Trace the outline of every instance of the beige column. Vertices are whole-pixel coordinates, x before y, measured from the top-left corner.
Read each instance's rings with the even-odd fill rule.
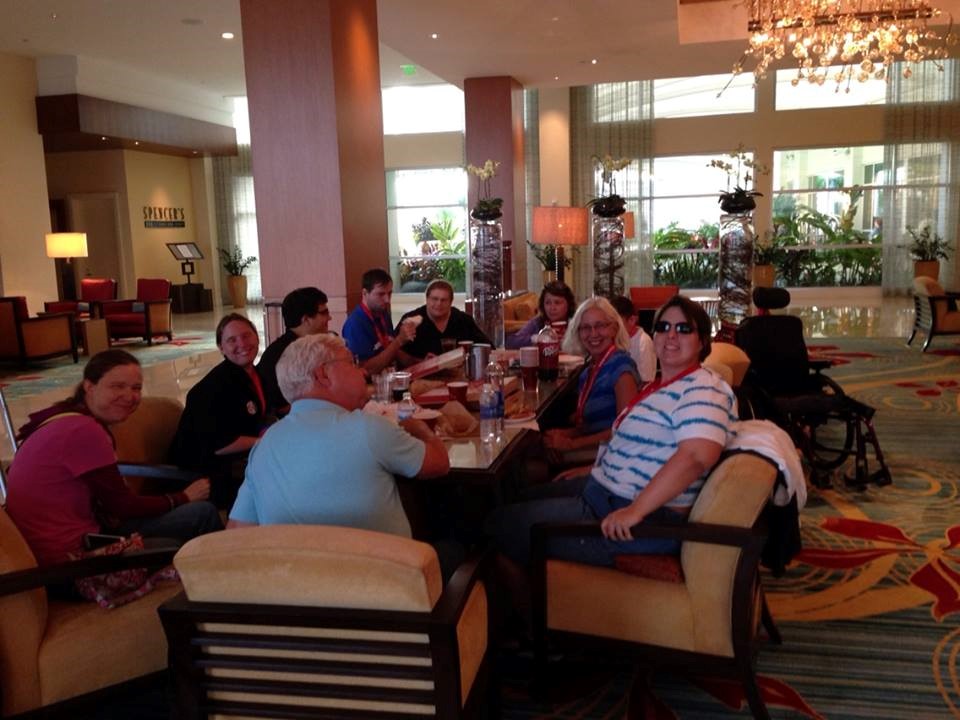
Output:
[[[260,252],[260,270],[265,300],[277,300],[296,287],[316,284],[328,294],[336,328],[342,323],[345,312],[359,301],[360,276],[367,268],[388,266],[388,252],[376,0],[240,0]]]

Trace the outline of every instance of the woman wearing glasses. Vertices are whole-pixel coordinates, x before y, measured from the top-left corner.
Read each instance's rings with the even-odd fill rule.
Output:
[[[631,539],[630,528],[648,518],[674,523],[685,520],[706,478],[731,436],[736,417],[736,402],[731,388],[717,375],[699,364],[710,353],[710,319],[698,303],[676,295],[660,308],[655,318],[653,338],[661,370],[660,377],[634,396],[614,421],[610,443],[602,448],[589,475],[566,481],[567,496],[546,498],[504,507],[492,516],[489,528],[501,553],[523,567],[529,563],[530,529],[535,523],[601,520],[602,538],[557,539],[548,546],[551,556],[588,564],[612,566],[618,554],[674,553],[679,550],[676,541],[657,539]]]
[[[563,460],[563,454],[582,450],[595,452],[598,446],[610,438],[612,424],[617,415],[637,393],[640,380],[636,366],[629,352],[629,338],[617,312],[605,298],[592,298],[583,302],[577,310],[564,337],[563,347],[566,352],[585,356],[586,362],[579,378],[578,397],[572,427],[551,429],[544,432],[544,445],[554,456],[553,460]],[[590,462],[593,457],[587,457],[581,462]]]

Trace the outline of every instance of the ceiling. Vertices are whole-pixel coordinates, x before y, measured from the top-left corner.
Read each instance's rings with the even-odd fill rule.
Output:
[[[465,77],[510,75],[526,86],[574,85],[606,80],[669,75],[667,68],[682,57],[694,60],[703,53],[678,44],[677,0],[484,0],[378,0],[383,86],[443,81],[461,85]],[[32,56],[73,55],[119,64],[225,96],[244,95],[242,40],[238,0],[0,0],[0,52]],[[731,43],[721,54],[726,68],[737,57],[739,45]],[[414,62],[419,67],[413,76],[402,73],[400,66]],[[225,30],[237,35],[231,42],[219,37]]]
[[[469,77],[510,75],[527,87],[567,86],[619,80],[677,76],[679,67],[684,75],[726,72],[744,49],[746,11],[741,0],[409,0],[378,0],[378,20],[381,44],[381,77],[383,86],[444,81],[460,85]],[[37,56],[51,54],[76,55],[115,63],[224,96],[244,95],[244,82],[239,0],[0,0],[0,52]],[[955,13],[960,0],[941,0],[940,6]],[[413,62],[419,67],[413,76],[402,73],[401,66]],[[233,31],[237,38],[229,42],[219,38],[222,31]]]

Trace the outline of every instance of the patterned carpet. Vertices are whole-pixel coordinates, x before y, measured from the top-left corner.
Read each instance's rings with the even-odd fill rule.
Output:
[[[75,364],[69,355],[24,367],[8,364],[0,365],[0,386],[8,400],[30,395],[35,395],[48,390],[62,387],[66,389],[74,387],[81,378],[87,357],[81,356],[79,362]],[[114,341],[111,347],[126,350],[136,356],[143,366],[147,366],[185,356],[217,349],[213,331],[175,335],[172,341],[158,340],[151,346],[137,339]]]
[[[784,639],[783,646],[765,645],[760,652],[758,669],[769,710],[774,718],[888,719],[960,717],[960,438],[960,343],[937,340],[928,354],[904,347],[901,339],[841,339],[810,347],[835,361],[830,374],[851,394],[877,408],[875,426],[894,479],[892,486],[857,491],[846,487],[838,477],[830,490],[813,490],[801,517],[804,551],[782,578],[764,577],[768,600]],[[623,718],[634,670],[622,667],[608,668],[595,689],[573,700],[546,705],[531,701],[520,678],[530,669],[522,656],[505,656],[507,683],[504,693],[505,718]],[[750,717],[738,686],[655,673],[646,698],[651,719]]]

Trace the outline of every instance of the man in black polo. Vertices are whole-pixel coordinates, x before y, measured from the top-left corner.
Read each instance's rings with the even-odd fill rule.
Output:
[[[422,359],[430,355],[439,355],[443,352],[442,340],[469,341],[476,343],[492,343],[475,323],[472,317],[452,305],[454,293],[452,285],[445,280],[435,279],[426,288],[426,303],[402,316],[397,331],[406,319],[416,316],[422,317],[423,321],[417,329],[415,338],[403,346],[402,350],[414,358]]]
[[[267,415],[282,416],[289,410],[289,403],[282,394],[279,388],[276,375],[276,365],[285,349],[296,339],[310,335],[328,332],[330,312],[327,306],[328,299],[325,293],[316,287],[303,287],[290,292],[285,297],[282,303],[282,315],[286,329],[285,333],[272,342],[264,352],[256,368],[262,382],[266,404]]]

